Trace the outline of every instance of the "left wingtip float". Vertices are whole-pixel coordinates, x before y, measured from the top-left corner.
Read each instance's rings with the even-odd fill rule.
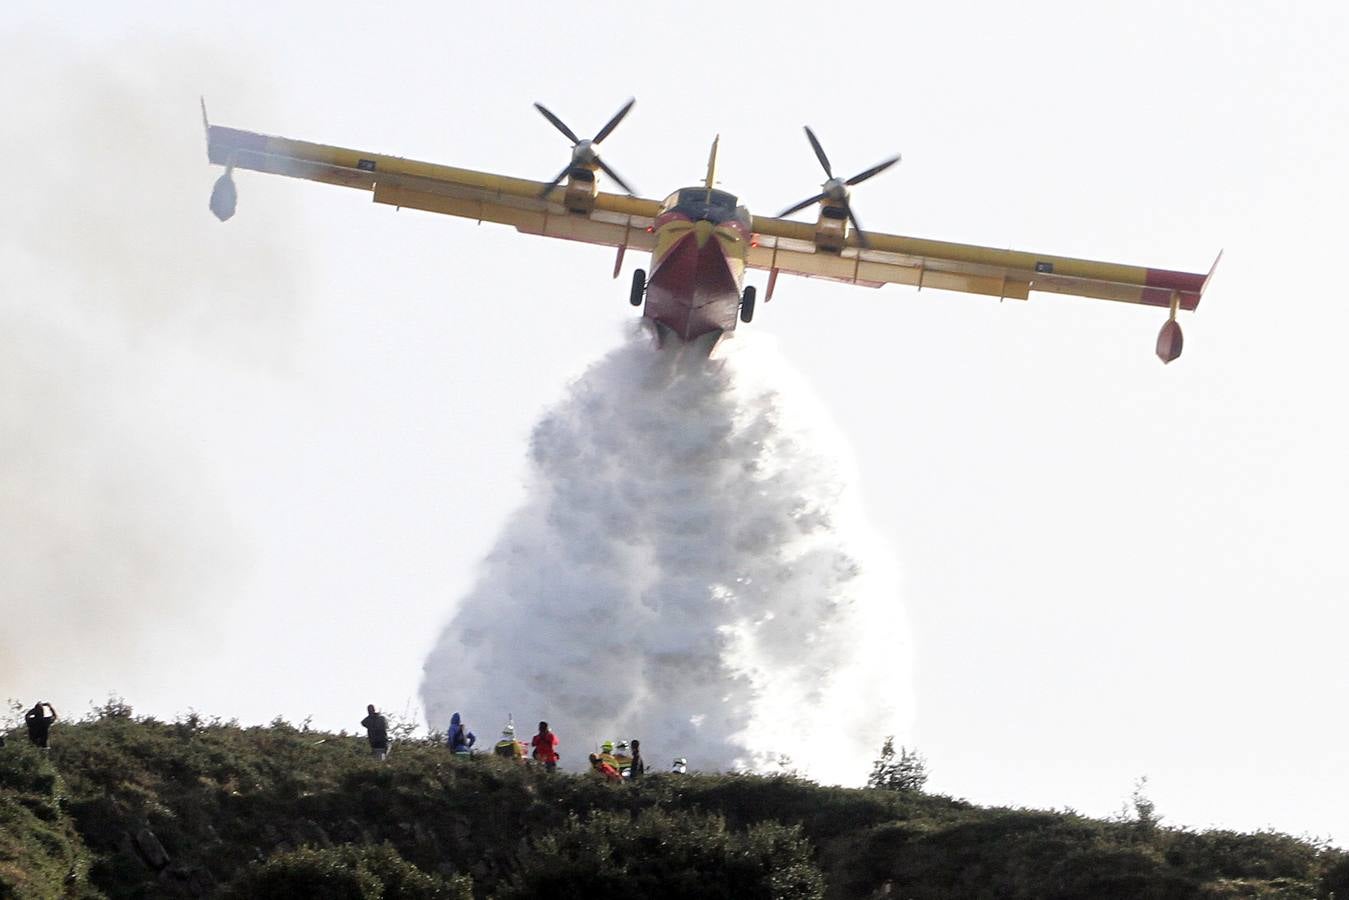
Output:
[[[209,203],[210,211],[223,223],[234,215],[237,205],[237,190],[233,180],[231,170],[227,169],[225,173],[218,178],[213,187]]]
[[[237,205],[237,189],[232,177],[233,163],[227,165],[224,173],[218,178],[213,187],[209,203],[210,211],[223,223],[234,215]],[[207,141],[209,158],[210,134],[211,128],[203,95],[201,99],[202,119]]]
[[[1184,342],[1183,332],[1176,316],[1181,306],[1179,293],[1173,290],[1170,307],[1170,316],[1159,332],[1156,345],[1156,354],[1164,364],[1170,364],[1182,354]],[[1222,257],[1220,250],[1199,289],[1200,298],[1207,289]]]

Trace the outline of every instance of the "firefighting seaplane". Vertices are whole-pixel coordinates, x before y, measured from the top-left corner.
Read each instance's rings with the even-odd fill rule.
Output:
[[[837,176],[817,136],[807,126],[805,134],[826,176],[819,192],[772,217],[753,216],[732,194],[715,187],[717,142],[713,142],[704,184],[679,189],[661,201],[639,198],[599,155],[598,148],[632,109],[631,99],[592,138],[581,138],[549,109],[536,102],[535,107],[572,145],[569,161],[550,182],[540,182],[272,136],[209,124],[202,101],[210,163],[226,167],[212,190],[209,207],[222,222],[234,214],[237,201],[234,169],[254,170],[371,191],[377,203],[514,226],[520,232],[611,246],[618,250],[612,276],[618,278],[627,249],[651,253],[650,271],[633,271],[629,302],[640,306],[659,343],[677,339],[710,351],[740,323],[752,321],[757,289],[744,283],[748,267],[769,272],[765,300],[771,300],[780,272],[874,287],[890,283],[1024,300],[1034,291],[1125,302],[1170,309],[1155,348],[1165,364],[1180,356],[1184,340],[1176,313],[1196,308],[1214,271],[1199,274],[1070,258],[863,231],[853,208],[850,189],[898,163],[897,155],[846,179]],[[812,205],[819,207],[813,224],[784,218]],[[626,193],[600,192],[596,175],[602,172]]]

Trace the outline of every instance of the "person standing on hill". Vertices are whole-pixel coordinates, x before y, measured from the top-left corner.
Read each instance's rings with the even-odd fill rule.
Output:
[[[44,750],[49,748],[48,740],[51,726],[57,719],[57,713],[51,704],[38,701],[33,708],[25,714],[25,721],[30,739],[34,745]]]
[[[494,747],[493,752],[495,756],[511,760],[523,765],[524,761],[524,745],[515,739],[515,728],[513,720],[509,720],[503,729],[501,738]]]
[[[546,771],[551,773],[555,770],[560,757],[557,752],[558,742],[557,736],[549,730],[549,724],[545,721],[540,721],[537,734],[533,737],[531,742],[533,759],[543,764]]]
[[[378,712],[373,704],[368,704],[367,709],[368,715],[359,723],[367,729],[368,739],[374,759],[384,761],[389,750],[388,725],[386,717]]]
[[[601,744],[600,754],[596,754],[602,763],[610,766],[617,772],[619,768],[618,762],[614,755],[614,742],[607,740]]]
[[[629,778],[634,779],[640,778],[645,773],[645,765],[640,750],[640,741],[637,739],[632,739],[630,743],[631,749],[631,758],[629,764]]]
[[[477,738],[462,721],[460,713],[456,712],[452,715],[450,727],[447,738],[447,744],[451,751],[457,754],[470,755]]]

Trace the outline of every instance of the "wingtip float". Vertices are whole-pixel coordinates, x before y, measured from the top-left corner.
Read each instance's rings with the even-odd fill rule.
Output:
[[[224,222],[237,208],[236,167],[371,191],[374,202],[514,226],[520,232],[616,247],[615,278],[628,248],[652,254],[648,270],[635,270],[629,297],[661,341],[672,338],[710,348],[753,318],[756,291],[744,282],[747,268],[769,272],[766,300],[772,298],[780,272],[873,287],[890,283],[1023,300],[1035,291],[1161,307],[1171,312],[1157,339],[1156,354],[1167,364],[1180,356],[1184,341],[1176,313],[1195,310],[1213,275],[1132,266],[863,231],[851,205],[851,188],[899,163],[897,155],[846,179],[837,178],[818,138],[807,126],[806,136],[827,177],[819,193],[773,217],[752,216],[734,194],[715,188],[716,145],[714,141],[704,184],[676,190],[662,201],[639,198],[596,151],[633,107],[629,99],[592,138],[582,139],[545,105],[535,103],[537,110],[572,143],[571,159],[548,183],[271,136],[206,123],[209,162],[226,167],[211,191],[210,210]],[[813,204],[819,208],[813,224],[784,218]],[[627,193],[600,192],[597,175],[602,172]]]

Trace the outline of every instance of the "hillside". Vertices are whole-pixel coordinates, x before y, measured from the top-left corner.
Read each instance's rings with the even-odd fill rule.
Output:
[[[0,752],[0,897],[199,897],[468,898],[579,897],[871,898],[1252,898],[1349,897],[1349,855],[1281,834],[1168,829],[1149,821],[1099,821],[1064,812],[985,808],[925,793],[822,787],[797,778],[712,775],[654,775],[639,784],[608,785],[590,777],[536,773],[487,757],[458,760],[433,743],[404,742],[381,764],[370,759],[362,739],[298,729],[282,722],[254,729],[196,719],[169,723],[133,718],[128,708],[111,703],[81,723],[60,723],[46,758],[15,731]]]

